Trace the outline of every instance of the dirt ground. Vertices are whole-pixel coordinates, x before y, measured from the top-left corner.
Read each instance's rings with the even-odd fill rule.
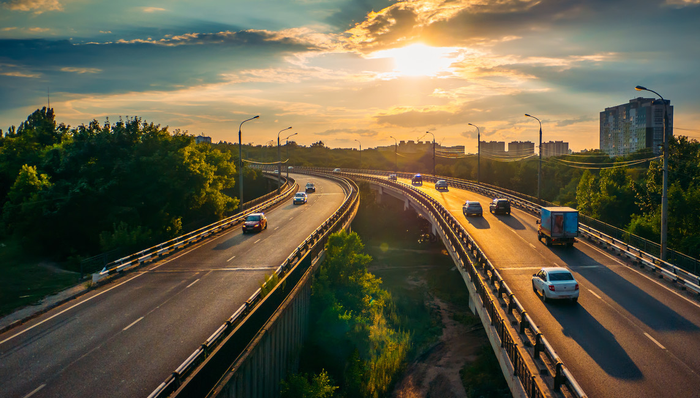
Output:
[[[448,304],[435,297],[431,297],[433,305],[440,311],[443,327],[442,335],[439,342],[418,357],[408,368],[402,379],[398,382],[391,396],[397,398],[416,398],[420,397],[443,398],[467,398],[466,392],[461,380],[460,371],[466,363],[474,361],[482,346],[488,342],[480,324],[469,328],[453,319],[454,309]]]

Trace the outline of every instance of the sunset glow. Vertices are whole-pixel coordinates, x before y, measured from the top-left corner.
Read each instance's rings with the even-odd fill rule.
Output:
[[[394,65],[394,72],[401,76],[435,76],[443,72],[447,72],[450,66],[455,60],[458,50],[457,48],[450,48],[432,47],[419,43],[403,47],[379,51],[372,54],[370,58],[392,58]]]

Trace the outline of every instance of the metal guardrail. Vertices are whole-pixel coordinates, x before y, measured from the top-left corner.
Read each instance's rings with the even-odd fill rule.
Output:
[[[183,362],[173,373],[150,394],[148,398],[163,398],[175,393],[177,397],[205,396],[213,387],[247,345],[296,284],[317,255],[321,252],[330,234],[338,230],[346,222],[354,216],[359,205],[359,192],[356,184],[351,180],[321,174],[325,177],[331,177],[341,182],[346,193],[346,197],[342,205],[298,246],[274,272],[279,278],[278,286],[265,297],[262,297],[262,288],[257,289],[243,305]],[[224,354],[215,359],[213,355],[220,351]]]
[[[523,341],[524,347],[533,347],[533,350],[524,350],[531,354],[533,360],[541,360],[552,377],[552,391],[559,391],[564,385],[572,396],[582,398],[587,396],[545,338],[477,243],[451,213],[442,206],[438,201],[409,185],[376,177],[346,173],[339,173],[344,176],[366,179],[378,184],[400,189],[409,195],[432,213],[453,249],[460,257],[461,265],[468,273],[482,302],[490,317],[491,324],[496,328],[503,347],[526,393],[533,398],[546,397],[541,387],[536,381],[534,374],[539,373],[539,369],[530,369],[524,359],[523,348],[515,341]],[[513,336],[508,326],[511,322],[509,315],[518,323],[518,336]],[[493,295],[489,283],[498,294]],[[507,309],[503,314],[502,306]]]
[[[92,281],[96,282],[103,278],[116,273],[121,272],[127,268],[150,261],[154,258],[160,257],[168,254],[187,245],[194,243],[213,234],[237,224],[244,220],[250,213],[261,212],[285,200],[294,194],[297,190],[298,186],[291,177],[285,184],[285,188],[281,194],[277,195],[275,191],[264,196],[265,200],[258,204],[244,211],[188,233],[155,246],[145,249],[109,263],[99,273],[93,274]],[[247,203],[255,202],[256,200]]]
[[[580,222],[580,231],[585,238],[608,246],[610,250],[626,257],[639,265],[647,268],[653,272],[658,272],[660,277],[664,277],[675,283],[682,289],[689,289],[700,295],[700,277],[693,273],[675,264],[670,263],[631,245],[623,239],[613,237]],[[513,205],[534,215],[539,216],[541,205],[523,198],[528,196],[520,193],[486,184],[478,184],[474,182],[450,177],[423,175],[423,182],[434,182],[439,179],[447,180],[449,186],[473,191],[491,197],[508,198]],[[346,172],[386,176],[392,172],[373,170],[350,169]],[[410,179],[414,174],[409,173],[396,173],[398,177]],[[552,203],[541,201],[548,205]]]

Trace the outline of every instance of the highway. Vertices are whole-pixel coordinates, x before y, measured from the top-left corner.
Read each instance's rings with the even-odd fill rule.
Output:
[[[341,187],[330,180],[297,174],[289,174],[298,182],[301,191],[307,182],[315,182],[317,193],[310,193],[308,204],[295,206],[289,200],[267,213],[269,225],[267,231],[243,235],[238,226],[146,266],[0,335],[0,397],[146,397],[258,289],[265,276],[271,274],[297,246],[343,203],[344,195]]]
[[[700,385],[700,304],[695,296],[681,291],[650,273],[627,265],[619,258],[580,238],[571,250],[563,246],[548,247],[538,241],[536,218],[513,207],[511,216],[490,214],[488,208],[492,199],[473,192],[450,187],[449,192],[437,192],[432,183],[425,183],[420,189],[441,202],[461,223],[484,251],[589,397],[698,397]],[[531,275],[543,266],[562,266],[572,271],[581,286],[578,304],[563,302],[543,303],[531,288]],[[484,217],[463,217],[462,206],[465,200],[478,200],[484,209]],[[406,178],[399,181],[410,184]]]

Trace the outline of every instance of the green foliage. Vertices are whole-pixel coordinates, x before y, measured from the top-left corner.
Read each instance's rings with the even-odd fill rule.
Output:
[[[319,374],[315,374],[310,377],[306,374],[290,374],[287,379],[281,382],[281,398],[332,398],[335,392],[339,387],[333,385],[333,381],[324,369]]]
[[[502,398],[511,397],[512,395],[506,382],[501,373],[500,366],[496,357],[490,346],[483,346],[480,354],[476,360],[461,371],[462,380],[466,390],[468,397],[479,398]]]
[[[410,347],[410,335],[395,328],[395,311],[390,293],[381,288],[381,280],[367,271],[366,265],[371,261],[371,257],[363,253],[364,247],[358,235],[342,231],[330,236],[326,246],[326,258],[312,287],[312,346],[307,349],[314,354],[306,356],[311,368],[328,370],[335,380],[341,380],[341,394],[347,397],[380,397],[386,394],[395,377],[405,364],[405,360]]]
[[[0,142],[0,202],[2,206],[3,232],[10,235],[20,236],[28,243],[43,248],[45,254],[59,259],[75,253],[88,255],[116,247],[132,250],[139,249],[155,241],[163,241],[181,234],[184,225],[211,222],[233,212],[238,207],[238,200],[224,193],[234,187],[236,171],[229,152],[222,152],[207,145],[196,145],[193,137],[178,131],[173,132],[135,117],[112,123],[95,121],[71,129],[55,122],[53,110],[44,108],[35,112],[17,129],[11,128]]]
[[[268,294],[278,285],[280,281],[279,276],[275,273],[270,274],[272,275],[267,276],[261,284],[261,297],[265,297]]]

